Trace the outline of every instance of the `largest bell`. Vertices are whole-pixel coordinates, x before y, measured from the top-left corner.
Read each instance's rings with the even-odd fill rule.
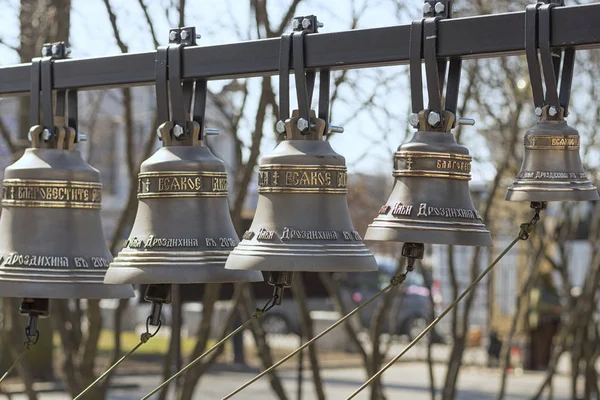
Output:
[[[328,142],[322,139],[326,122],[313,116],[310,121],[314,125],[310,134],[304,134],[297,128],[298,114],[296,110],[291,118],[285,122],[288,140],[281,141],[272,153],[262,158],[259,173],[259,197],[255,216],[250,228],[244,235],[241,242],[232,252],[225,268],[239,270],[300,272],[370,271],[377,269],[376,261],[352,225],[346,200],[347,186],[347,175],[344,157],[336,153]]]
[[[563,111],[554,117],[548,116],[548,107],[544,107],[540,121],[532,128],[527,131],[524,140],[525,151],[521,169],[512,186],[508,188],[506,200],[517,201],[587,201],[599,199],[598,191],[585,174],[579,153],[580,145],[580,139],[578,131],[568,125],[562,116]]]
[[[229,212],[227,197],[228,193],[227,176],[224,165],[202,142],[197,140],[198,132],[194,133],[194,138],[191,143],[175,140],[170,132],[173,126],[168,123],[161,126],[164,147],[142,163],[138,183],[138,195],[139,203],[136,218],[129,237],[107,272],[105,283],[169,284],[178,283],[239,282],[263,281],[261,272],[239,271],[229,271],[224,269],[226,259],[238,240]],[[190,121],[193,130],[197,123]]]
[[[471,159],[467,148],[458,144],[451,132],[442,129],[437,131],[429,130],[417,131],[410,141],[400,146],[395,154],[394,169],[395,184],[388,200],[381,208],[378,215],[369,226],[364,240],[476,246],[492,246],[491,234],[486,228],[479,213],[473,205],[469,189]]]
[[[121,298],[134,297],[133,288],[129,285],[108,286],[102,283],[112,257],[105,242],[100,216],[102,186],[99,179],[99,172],[84,161],[78,151],[59,148],[30,148],[25,150],[23,156],[5,170],[2,192],[2,212],[0,220],[0,297],[11,297],[55,299],[74,298]],[[73,141],[74,130],[57,128],[60,143],[64,140],[65,132]],[[35,127],[31,130],[37,135],[41,131]]]

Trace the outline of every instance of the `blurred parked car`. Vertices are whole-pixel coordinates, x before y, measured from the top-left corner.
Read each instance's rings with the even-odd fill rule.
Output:
[[[431,304],[429,297],[429,290],[426,286],[424,277],[419,271],[413,270],[401,286],[391,308],[395,313],[394,317],[385,319],[383,332],[395,335],[405,335],[412,339],[421,332],[430,322]],[[349,311],[373,296],[389,283],[395,272],[395,262],[387,260],[378,260],[379,270],[372,272],[346,273],[336,273],[332,276],[340,284],[342,299],[346,310]],[[268,334],[300,334],[300,319],[296,303],[291,299],[287,299],[279,306],[275,307],[263,316],[263,327]],[[329,311],[334,309],[332,301],[329,297],[309,297],[307,301],[309,310],[314,311],[320,310]],[[371,303],[359,313],[361,322],[367,329],[371,326],[373,316],[384,296]],[[441,303],[441,297],[438,284],[434,281],[432,287],[433,292],[434,304]],[[436,334],[433,338],[438,339]]]

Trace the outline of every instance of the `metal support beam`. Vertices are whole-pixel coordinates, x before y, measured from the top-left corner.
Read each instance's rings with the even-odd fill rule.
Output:
[[[410,25],[307,35],[305,43],[307,69],[347,69],[404,64],[408,62]],[[525,12],[508,13],[443,20],[439,22],[437,55],[441,58],[459,57],[464,58],[490,57],[524,53]],[[279,38],[202,47],[188,47],[183,50],[183,79],[213,79],[236,78],[276,74],[279,69]],[[54,63],[54,89],[87,89],[150,84],[154,82],[155,51],[95,58],[59,60]],[[552,48],[572,47],[579,48],[600,47],[600,30],[597,25],[600,20],[600,3],[584,5],[560,7],[552,9]],[[29,93],[30,63],[0,68],[0,95],[25,94]]]

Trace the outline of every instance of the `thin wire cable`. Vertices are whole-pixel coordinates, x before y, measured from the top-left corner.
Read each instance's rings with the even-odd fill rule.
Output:
[[[379,292],[364,303],[360,305],[340,319],[316,336],[311,339],[279,361],[256,376],[237,389],[221,399],[222,400],[226,400],[230,398],[255,382],[265,375],[269,373],[279,366],[284,363],[310,345],[331,331],[368,305],[376,299],[394,287],[399,285],[404,282],[408,274],[412,269],[412,265],[411,260],[414,264],[414,260],[409,259],[409,263],[405,272],[392,278],[389,284]]]
[[[359,388],[345,399],[350,400],[354,398],[374,381],[378,378],[404,355],[421,339],[434,327],[439,323],[442,318],[446,315],[467,295],[474,289],[477,285],[497,264],[512,248],[515,244],[521,240],[527,240],[535,225],[539,219],[539,212],[546,206],[539,203],[538,208],[535,208],[535,214],[530,222],[522,224],[518,235],[475,280],[462,292],[460,296],[456,299],[435,319],[396,356],[370,378]],[[532,208],[534,207],[532,202]]]
[[[39,331],[36,330],[36,333],[33,335],[30,334],[29,327],[25,328],[25,335],[26,333],[27,340],[24,345],[25,346],[24,350],[20,353],[12,364],[6,372],[0,378],[0,384],[3,382],[20,362],[28,353],[34,345],[38,343],[39,337]]]
[[[157,334],[159,330],[163,323],[159,320],[159,324],[157,328],[154,333],[149,333],[149,322],[152,317],[148,317],[146,324],[146,332],[142,333],[140,337],[140,342],[118,360],[93,382],[75,397],[73,400],[78,400],[84,398],[82,397],[107,376],[119,365],[127,358],[140,348],[144,344]]]
[[[262,315],[274,307],[278,296],[274,295],[262,309],[257,309],[256,311],[247,321],[223,338],[217,343],[176,373],[141,399],[142,400],[146,400],[156,393],[190,368],[202,360],[226,342],[231,338],[251,324],[253,320],[261,318]]]

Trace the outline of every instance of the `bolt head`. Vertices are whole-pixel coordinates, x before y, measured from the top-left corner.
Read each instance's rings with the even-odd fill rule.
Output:
[[[540,107],[536,107],[535,110],[535,115],[539,117],[540,116],[542,115],[542,108]]]
[[[281,120],[276,123],[276,129],[278,133],[283,134],[285,131],[285,125],[284,121]]]
[[[50,49],[48,47],[44,46],[41,51],[42,56],[49,56],[50,54]]]
[[[445,7],[444,3],[440,2],[437,2],[434,8],[436,13],[439,14],[443,13],[445,11]]]
[[[551,106],[548,111],[548,114],[551,116],[556,116],[558,113],[558,111],[556,107],[552,106]]]
[[[59,46],[57,44],[53,44],[51,50],[53,55],[55,55],[55,56],[59,54]]]
[[[42,133],[42,138],[44,141],[48,141],[50,140],[52,136],[51,132],[47,129],[44,129]]]
[[[77,134],[77,142],[86,142],[88,140],[88,136],[84,134],[78,133]]]
[[[309,28],[311,25],[311,20],[307,18],[304,18],[302,21],[302,27],[305,29]]]
[[[408,120],[411,126],[415,127],[416,128],[418,126],[419,122],[419,118],[418,114],[414,113],[413,113],[409,116]]]
[[[304,131],[309,128],[309,124],[307,120],[303,118],[299,118],[297,122],[297,127],[300,131]]]
[[[432,13],[433,10],[431,4],[427,2],[423,4],[423,12],[424,14],[428,14]]]
[[[179,138],[183,136],[185,132],[183,128],[179,125],[175,125],[172,130],[173,135],[177,138]]]
[[[439,114],[436,112],[430,112],[428,116],[428,122],[430,125],[435,127],[436,126],[441,122],[441,118]]]
[[[182,40],[186,40],[189,36],[189,34],[186,30],[182,30],[180,34],[180,36]]]
[[[293,29],[298,29],[300,26],[300,21],[298,19],[294,19],[292,25]]]
[[[169,35],[169,39],[170,41],[174,41],[177,40],[179,35],[178,35],[177,31],[171,31]]]

